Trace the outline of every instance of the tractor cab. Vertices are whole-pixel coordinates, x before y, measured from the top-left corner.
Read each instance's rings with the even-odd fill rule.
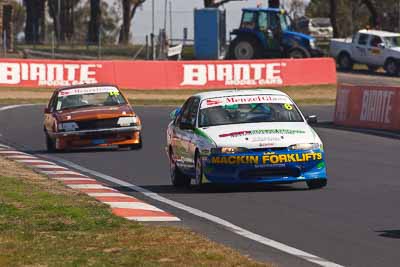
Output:
[[[235,59],[276,58],[284,57],[299,58],[306,58],[317,54],[315,47],[315,38],[301,33],[294,32],[292,26],[291,20],[285,10],[274,8],[246,8],[242,10],[242,16],[239,28],[232,31],[231,34],[236,36],[229,46],[229,58]]]

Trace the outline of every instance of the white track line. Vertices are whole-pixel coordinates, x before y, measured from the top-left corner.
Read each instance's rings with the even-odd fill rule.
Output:
[[[97,181],[97,180],[90,178],[72,178],[69,177],[65,178],[52,178],[53,180],[64,181]]]
[[[53,171],[55,170],[51,171],[46,171],[42,170],[39,172],[41,172],[48,175],[75,175],[83,177],[88,177],[86,176],[81,174],[73,171]]]
[[[164,211],[151,205],[143,202],[102,202],[110,206],[112,207],[110,208],[115,208],[132,209],[147,210],[154,211],[158,211],[162,212]]]
[[[48,161],[43,160],[39,160],[39,159],[37,160],[16,160],[17,162],[26,163],[41,163],[41,165],[55,165],[55,164]]]
[[[108,193],[87,193],[89,196],[94,197],[124,197],[133,199],[137,199],[133,197],[125,194],[119,193],[114,193],[108,192],[110,193],[106,192]]]
[[[22,107],[33,106],[38,105],[40,104],[20,104],[18,105],[12,105],[1,107],[0,106],[0,111],[3,111],[12,109]]]
[[[67,186],[73,189],[105,189],[114,190],[114,191],[116,190],[109,187],[104,186],[100,184],[67,184]]]
[[[45,157],[53,159],[65,165],[108,181],[134,190],[143,194],[148,197],[192,214],[210,221],[223,226],[228,230],[236,234],[281,251],[300,258],[306,261],[314,263],[321,266],[330,267],[343,267],[343,266],[317,256],[268,238],[252,232],[231,223],[230,222],[218,217],[175,201],[168,199],[158,194],[141,187],[135,185],[121,180],[84,167],[66,160],[50,156],[44,155]],[[132,217],[132,220],[137,220],[137,217]],[[86,185],[90,187],[94,185]],[[93,186],[99,186],[98,184]]]
[[[37,157],[25,155],[5,155],[6,158],[11,159],[37,159]]]
[[[57,165],[34,165],[33,164],[34,168],[43,169],[59,169],[68,170],[67,168]]]
[[[151,216],[133,216],[131,217],[123,217],[126,219],[135,221],[146,222],[152,222],[156,221],[161,222],[159,221],[169,222],[180,221],[180,219],[176,217],[172,216]]]

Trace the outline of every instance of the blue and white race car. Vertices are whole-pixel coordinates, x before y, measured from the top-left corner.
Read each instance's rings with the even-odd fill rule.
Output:
[[[251,90],[206,92],[197,94],[189,98],[182,106],[171,113],[172,121],[167,128],[167,151],[169,156],[171,181],[174,186],[189,186],[193,177],[197,186],[201,186],[208,183],[223,184],[250,183],[283,183],[306,182],[310,189],[320,188],[327,185],[327,178],[323,145],[315,131],[307,123],[316,122],[316,115],[305,118],[290,97],[280,91],[265,89],[255,89]]]

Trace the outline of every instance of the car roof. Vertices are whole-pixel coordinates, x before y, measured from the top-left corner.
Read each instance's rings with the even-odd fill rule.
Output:
[[[359,33],[369,34],[372,35],[376,35],[382,37],[389,37],[400,36],[400,34],[398,33],[390,32],[386,31],[376,30],[362,29],[364,30],[360,30]]]
[[[278,90],[270,89],[243,89],[239,90],[227,90],[211,91],[198,93],[193,96],[198,97],[201,99],[205,99],[223,97],[237,96],[250,95],[258,95],[262,94],[287,96],[286,94]]]
[[[110,86],[115,87],[119,90],[118,86],[117,85],[109,84],[100,84],[94,83],[96,84],[84,84],[69,86],[62,87],[55,89],[55,92],[58,92],[64,90],[79,88],[83,88],[98,87],[105,87]]]
[[[265,11],[280,12],[284,11],[283,9],[275,8],[268,8],[264,7],[260,7],[258,8],[243,8],[242,11],[250,11],[254,12],[259,11]]]

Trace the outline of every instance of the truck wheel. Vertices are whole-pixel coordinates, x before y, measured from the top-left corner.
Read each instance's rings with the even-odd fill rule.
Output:
[[[288,57],[291,58],[307,58],[311,57],[309,52],[306,50],[302,48],[298,47],[294,48],[293,48],[288,51]]]
[[[183,174],[176,165],[176,163],[173,159],[173,153],[171,149],[170,151],[169,159],[170,171],[170,176],[172,185],[176,187],[186,187],[190,186],[191,180],[191,178]]]
[[[398,75],[399,71],[399,64],[393,59],[388,59],[385,64],[384,68],[387,74],[391,76],[395,76]]]
[[[343,70],[351,70],[353,67],[353,62],[349,55],[346,53],[341,53],[338,58],[338,64],[340,69]]]
[[[262,49],[258,42],[255,39],[251,38],[243,38],[237,37],[232,43],[229,50],[230,56],[230,58],[235,59],[253,59],[260,58],[262,53]]]

